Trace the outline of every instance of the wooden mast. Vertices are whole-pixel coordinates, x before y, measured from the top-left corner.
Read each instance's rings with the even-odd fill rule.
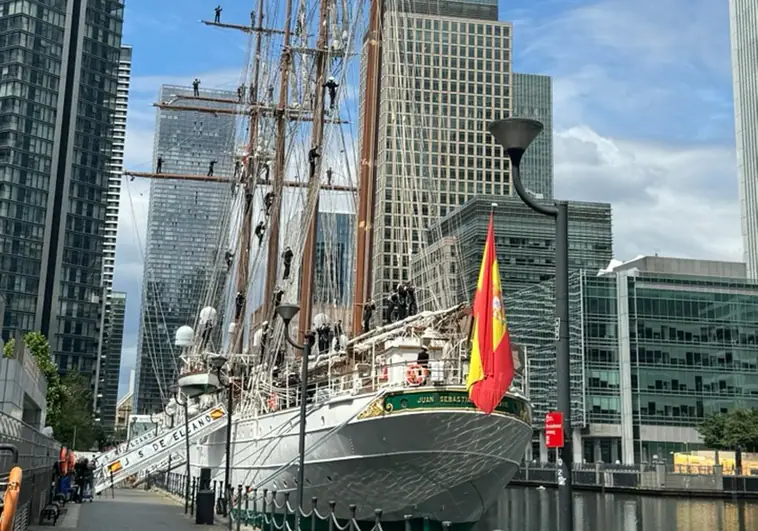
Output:
[[[251,230],[254,213],[253,201],[249,200],[246,204],[238,247],[238,256],[236,276],[236,293],[245,295],[241,299],[241,306],[235,319],[235,327],[231,352],[242,353],[243,349],[244,328],[247,304]],[[250,112],[249,133],[248,156],[244,189],[246,197],[253,192],[253,187],[257,181],[258,169],[258,161],[256,157],[256,153],[259,112],[256,106],[258,97],[260,64],[260,57],[262,41],[261,32],[257,32],[254,55],[254,60],[249,103],[253,106]],[[263,0],[258,0],[257,11],[258,15],[257,27],[261,28],[263,19]]]
[[[291,36],[292,10],[292,0],[286,0],[285,21],[281,67],[280,89],[277,113],[277,132],[275,154],[275,164],[272,191],[275,195],[270,220],[270,225],[267,229],[269,233],[266,278],[263,306],[265,319],[269,318],[272,307],[274,290],[277,282],[279,251],[279,241],[282,195],[286,161],[286,127],[287,123],[286,112],[289,90],[289,73],[292,59],[290,46]]]
[[[319,192],[318,185],[320,178],[322,157],[324,156],[323,145],[325,98],[325,91],[324,87],[328,58],[327,50],[328,42],[328,0],[320,0],[319,30],[316,47],[316,89],[313,113],[312,148],[317,149],[321,155],[316,159],[314,172],[309,177],[309,193],[316,193],[314,212],[308,226],[302,260],[299,325],[299,334],[304,335],[311,327],[314,280],[319,204]]]
[[[357,224],[356,272],[352,318],[352,328],[353,336],[360,334],[362,325],[362,307],[371,294],[371,285],[374,205],[375,187],[377,130],[380,96],[380,86],[381,50],[382,34],[381,22],[382,10],[382,0],[371,0],[369,27],[366,40],[367,53],[364,109],[361,136],[361,155],[359,185],[359,202]]]

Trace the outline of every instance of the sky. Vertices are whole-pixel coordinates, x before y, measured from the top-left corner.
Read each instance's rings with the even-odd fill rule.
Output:
[[[500,0],[500,18],[514,24],[514,71],[549,75],[553,77],[555,196],[562,199],[610,202],[613,207],[614,255],[621,260],[644,254],[711,259],[742,260],[733,121],[728,3],[711,0]],[[155,111],[152,105],[162,83],[189,84],[194,77],[201,78],[204,87],[233,89],[238,86],[248,44],[242,33],[203,26],[198,20],[212,18],[215,2],[195,0],[127,1],[123,43],[134,46],[125,163],[130,170],[150,171]],[[150,183],[138,180],[124,183],[122,191],[114,289],[127,292],[127,311],[119,397],[126,391],[130,371],[135,365],[142,279],[142,260]],[[223,20],[247,23],[253,2],[236,0],[223,8]]]

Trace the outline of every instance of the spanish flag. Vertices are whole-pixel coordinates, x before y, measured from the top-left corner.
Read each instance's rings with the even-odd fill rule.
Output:
[[[469,372],[467,378],[467,388],[471,400],[482,411],[490,415],[505,395],[513,379],[514,371],[511,347],[503,305],[498,263],[495,248],[493,217],[491,214],[478,282],[473,304],[473,324]]]

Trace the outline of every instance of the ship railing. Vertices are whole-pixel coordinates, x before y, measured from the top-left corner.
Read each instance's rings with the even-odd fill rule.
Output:
[[[406,360],[390,363],[378,363],[356,362],[348,369],[334,370],[330,368],[324,376],[314,378],[309,382],[306,400],[310,403],[323,403],[335,397],[371,393],[384,389],[404,389],[426,386],[465,385],[468,366],[467,361],[459,356],[452,356],[444,359],[429,360],[428,364],[422,367],[415,361]],[[299,384],[291,385],[287,379],[284,387],[271,387],[260,411],[270,412],[299,406]]]

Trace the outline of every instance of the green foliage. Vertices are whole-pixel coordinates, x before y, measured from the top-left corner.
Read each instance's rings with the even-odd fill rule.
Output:
[[[94,423],[91,412],[92,397],[88,380],[78,372],[70,372],[61,379],[61,414],[56,425],[52,425],[57,440],[67,446],[82,450],[87,450],[97,445],[100,434]]]
[[[697,429],[707,446],[716,450],[736,449],[740,448],[747,451],[758,451],[758,409],[735,409],[728,412],[709,416],[704,421]]]
[[[40,332],[29,332],[24,337],[24,342],[34,358],[40,370],[48,381],[46,423],[53,428],[55,438],[64,445],[88,450],[105,436],[95,426],[91,412],[92,398],[89,383],[85,377],[74,372],[61,377],[51,356],[49,342]],[[3,356],[7,358],[14,358],[15,341],[11,339],[5,346]]]

